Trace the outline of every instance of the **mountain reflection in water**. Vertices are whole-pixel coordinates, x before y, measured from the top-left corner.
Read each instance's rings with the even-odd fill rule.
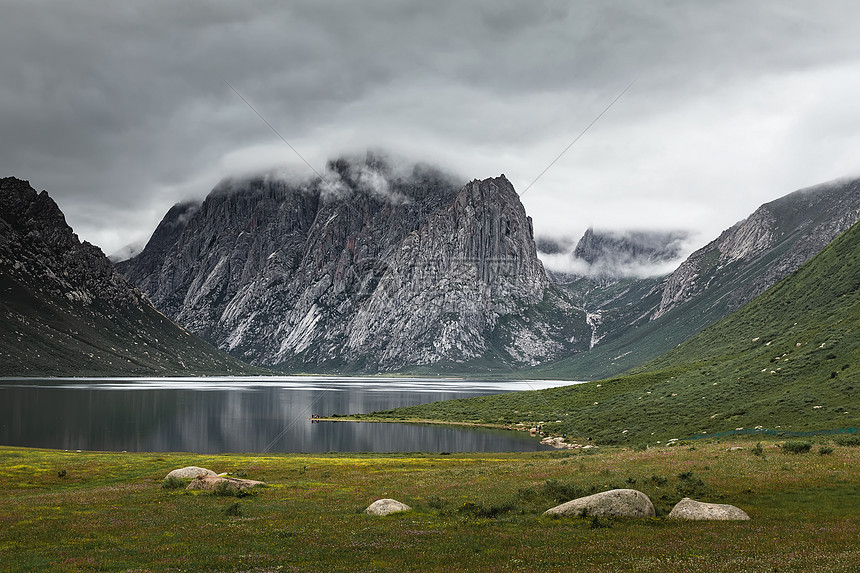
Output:
[[[430,425],[330,422],[311,423],[310,416],[367,412],[435,401],[572,384],[564,381],[507,381],[403,378],[289,377],[36,379],[0,381],[0,445],[114,451],[187,451],[203,453],[242,452],[275,452],[532,451],[546,448],[523,432]]]

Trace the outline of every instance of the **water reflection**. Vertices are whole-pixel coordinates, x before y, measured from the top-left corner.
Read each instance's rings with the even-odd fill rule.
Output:
[[[0,444],[67,449],[121,451],[272,452],[526,451],[544,448],[523,433],[441,426],[334,422],[311,423],[311,414],[325,415],[372,411],[441,400],[527,389],[537,389],[565,384],[557,381],[466,381],[453,379],[302,377],[153,379],[54,379],[4,380],[0,387]]]

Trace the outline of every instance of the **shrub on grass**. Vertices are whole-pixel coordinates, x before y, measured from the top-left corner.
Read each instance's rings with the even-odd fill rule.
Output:
[[[555,502],[564,502],[586,496],[590,493],[578,485],[570,483],[565,483],[555,479],[547,479],[539,491],[541,496]]]
[[[479,502],[465,502],[459,509],[460,513],[466,514],[474,517],[483,518],[496,518],[503,514],[510,512],[517,509],[514,503],[509,500],[504,500],[486,504]]]
[[[691,471],[688,471],[677,474],[680,482],[676,487],[678,493],[685,497],[693,497],[697,495],[701,495],[707,493],[709,490],[708,486],[698,477]]]
[[[806,453],[810,451],[812,447],[812,443],[805,441],[787,441],[782,445],[782,449],[784,452],[798,454],[802,453]]]
[[[217,496],[242,497],[246,497],[252,495],[252,489],[249,488],[245,489],[237,487],[236,485],[228,481],[222,481],[217,483],[213,491],[213,495]]]
[[[181,478],[173,477],[169,477],[163,480],[162,487],[164,489],[170,490],[175,489],[179,489],[187,487],[187,482]]]
[[[752,453],[757,456],[763,456],[764,452],[763,447],[761,442],[758,442],[751,450]]]
[[[591,519],[589,526],[590,529],[609,528],[613,527],[611,521],[605,521],[601,520],[598,516],[594,515]]]
[[[234,502],[227,506],[223,511],[224,514],[228,516],[235,517],[241,516],[241,510],[239,502]]]
[[[818,453],[821,455],[825,455],[832,454],[834,450],[833,447],[829,446],[821,446],[819,449]]]
[[[860,436],[854,435],[846,435],[834,438],[834,442],[838,445],[843,446],[860,446]]]

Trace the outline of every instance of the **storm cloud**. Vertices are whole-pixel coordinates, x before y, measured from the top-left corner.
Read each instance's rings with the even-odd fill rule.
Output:
[[[448,169],[466,180],[504,174],[522,191],[632,81],[633,86],[522,198],[540,236],[578,236],[590,225],[611,229],[686,229],[708,240],[765,202],[801,187],[860,173],[860,46],[855,37],[860,5],[850,1],[635,1],[324,2],[41,2],[6,0],[0,30],[0,174],[28,179],[34,187],[50,191],[79,235],[110,252],[147,237],[173,202],[204,196],[224,176],[281,168],[308,176],[312,170],[229,88],[233,86],[316,170],[323,171],[327,159],[376,147]]]

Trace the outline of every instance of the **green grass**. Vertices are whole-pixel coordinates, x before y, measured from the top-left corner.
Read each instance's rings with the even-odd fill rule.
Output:
[[[522,571],[852,571],[860,557],[858,515],[860,508],[860,475],[854,469],[860,461],[860,447],[834,445],[830,455],[782,453],[773,441],[763,442],[763,456],[753,455],[751,440],[634,450],[608,447],[587,453],[331,455],[220,455],[96,453],[0,448],[0,570],[17,571],[346,571],[417,570]],[[542,511],[570,498],[615,487],[633,487],[650,495],[659,517],[640,521],[543,518]],[[266,480],[271,486],[242,499],[160,487],[168,470],[189,464]],[[676,522],[664,517],[683,495],[740,506],[753,520],[744,523]],[[415,510],[382,519],[361,514],[366,505],[384,496],[408,503]]]

